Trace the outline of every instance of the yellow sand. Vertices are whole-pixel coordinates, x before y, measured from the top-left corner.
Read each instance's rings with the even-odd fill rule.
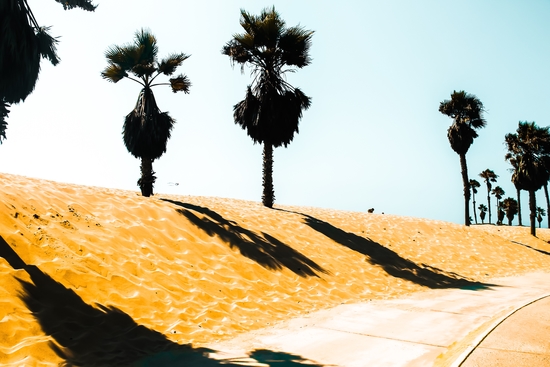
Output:
[[[196,348],[320,309],[330,308],[339,304],[395,297],[432,288],[481,286],[490,282],[490,278],[550,270],[550,229],[537,230],[539,239],[529,236],[529,228],[485,225],[468,227],[445,222],[398,216],[301,207],[280,207],[276,210],[265,209],[260,203],[230,199],[165,195],[143,198],[136,192],[65,184],[0,173],[0,257],[0,366],[77,364],[100,365],[129,364],[148,355],[186,345]]]

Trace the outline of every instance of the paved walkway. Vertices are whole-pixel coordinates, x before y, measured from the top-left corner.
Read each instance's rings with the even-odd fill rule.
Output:
[[[215,351],[208,355],[211,361],[218,361],[222,364],[256,366],[337,366],[354,367],[371,366],[394,367],[434,366],[438,367],[509,366],[500,362],[516,358],[512,366],[549,366],[550,334],[550,297],[523,308],[510,316],[517,309],[537,299],[550,294],[550,273],[537,273],[519,277],[492,279],[494,286],[479,290],[453,289],[438,289],[414,294],[405,298],[339,306],[330,310],[324,310],[268,328],[244,334],[232,340],[207,346]],[[529,333],[545,331],[544,338]],[[525,336],[520,342],[511,336]],[[489,336],[481,341],[492,330]]]

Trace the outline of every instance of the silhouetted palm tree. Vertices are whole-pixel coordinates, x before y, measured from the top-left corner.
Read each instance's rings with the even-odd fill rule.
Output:
[[[537,219],[539,223],[539,228],[541,228],[542,217],[545,216],[546,216],[546,214],[545,210],[540,207],[537,207],[536,209],[537,215]]]
[[[496,207],[498,213],[498,211],[500,207],[500,199],[505,195],[505,191],[499,186],[496,186],[492,191],[491,193],[494,195],[497,200]],[[499,223],[497,224],[502,224],[500,223]]]
[[[477,188],[481,187],[480,186],[480,184],[477,180],[473,179],[470,179],[469,181],[469,185],[472,191],[472,204],[474,215],[475,223],[478,224],[476,210],[476,203],[475,194],[477,194]]]
[[[515,158],[517,167],[512,176],[512,182],[517,185],[521,189],[529,192],[530,221],[531,227],[531,235],[536,236],[535,220],[536,216],[536,199],[535,192],[540,189],[549,178],[549,174],[545,166],[545,158],[550,152],[550,133],[548,127],[539,127],[533,122],[520,122],[515,134],[507,134],[505,137],[505,142],[510,155]]]
[[[502,201],[502,206],[505,212],[506,216],[508,220],[508,224],[511,226],[515,215],[518,213],[518,202],[514,199],[510,197],[508,197]]]
[[[540,224],[542,221],[542,217],[546,216],[546,212],[539,206],[537,206],[537,219],[539,223],[539,227],[540,229]]]
[[[521,190],[517,183],[513,182],[516,189],[517,200],[518,206],[518,225],[522,227],[521,205]],[[517,170],[517,165],[518,159],[511,153],[507,153],[505,156],[505,160],[506,160],[511,164],[513,168],[509,170],[514,174]]]
[[[488,169],[486,169],[479,174],[479,176],[483,178],[486,184],[487,188],[487,198],[488,206],[487,204],[489,218],[488,216],[488,222],[490,225],[491,221],[491,212],[490,197],[492,185],[492,181],[494,183],[498,177],[492,170]]]
[[[273,8],[263,10],[258,17],[241,10],[240,24],[246,32],[234,36],[222,49],[222,54],[229,56],[232,63],[239,63],[243,72],[245,64],[251,67],[254,78],[252,84],[248,86],[245,99],[234,106],[234,122],[244,128],[255,143],[263,144],[263,192],[262,201],[264,206],[271,208],[274,202],[274,195],[272,174],[273,168],[273,147],[286,146],[293,140],[294,133],[298,133],[298,126],[303,110],[309,108],[311,101],[300,89],[292,87],[285,79],[285,72],[294,72],[296,68],[302,68],[310,64],[309,50],[313,33],[298,26],[287,28],[277,12]]]
[[[128,151],[135,157],[141,159],[141,178],[137,181],[143,196],[147,197],[153,195],[153,187],[156,179],[152,167],[152,163],[166,152],[166,147],[175,120],[170,117],[167,112],[161,112],[157,106],[151,87],[158,85],[170,85],[174,93],[182,91],[188,94],[191,84],[187,76],[181,74],[174,78],[169,79],[169,83],[153,83],[160,74],[171,76],[176,70],[189,56],[182,53],[172,54],[158,62],[157,57],[158,50],[156,38],[147,30],[136,31],[134,43],[122,46],[111,46],[105,54],[109,64],[102,73],[103,78],[116,83],[122,79],[127,78],[143,85],[135,107],[126,117],[123,128],[123,140]],[[130,72],[134,77],[129,76]]]
[[[39,26],[37,21],[26,0],[0,0],[0,7],[0,144],[6,136],[8,108],[10,104],[22,102],[34,89],[40,70],[40,58],[46,58],[55,66],[60,61],[56,51],[57,39],[48,34],[50,27]],[[85,10],[92,11],[96,8],[90,0],[73,0],[69,1],[55,0],[63,5],[64,9],[80,8]]]
[[[482,221],[482,224],[484,224],[484,220],[486,215],[487,209],[487,208],[484,204],[480,204],[478,208],[480,211],[480,217]]]
[[[465,225],[470,225],[469,216],[469,205],[470,193],[466,159],[466,154],[473,141],[478,135],[475,129],[483,128],[486,124],[482,115],[484,110],[483,105],[480,100],[474,96],[463,91],[458,92],[454,91],[451,95],[451,99],[440,102],[439,111],[453,119],[453,123],[448,130],[448,137],[451,147],[460,156],[461,172],[463,181],[465,204]]]

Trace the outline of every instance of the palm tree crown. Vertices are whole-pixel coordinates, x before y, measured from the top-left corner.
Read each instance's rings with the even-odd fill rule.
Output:
[[[462,91],[454,91],[451,95],[451,99],[440,103],[439,111],[453,119],[453,123],[448,130],[448,136],[452,149],[458,154],[465,154],[475,139],[478,135],[475,129],[486,127],[486,122],[483,116],[484,108],[482,102],[475,96]]]
[[[533,122],[519,122],[516,132],[505,135],[505,143],[509,153],[505,156],[512,164],[514,168],[512,176],[512,181],[518,189],[529,191],[529,198],[531,233],[534,237],[536,234],[535,224],[536,210],[536,201],[535,192],[538,190],[548,181],[549,173],[546,167],[546,161],[550,153],[550,132],[549,127],[539,127]]]
[[[39,74],[41,58],[48,59],[54,66],[58,64],[60,60],[57,54],[56,45],[59,41],[49,34],[50,27],[40,26],[26,0],[1,0],[0,5],[0,132],[0,144],[6,136],[8,108],[9,104],[22,102],[34,89]],[[96,7],[92,4],[91,0],[55,0],[63,5],[64,9],[80,8],[89,11],[94,11]]]
[[[241,34],[235,34],[231,40],[224,45],[221,52],[230,58],[232,64],[240,64],[242,73],[246,64],[252,69],[253,81],[247,88],[245,99],[234,106],[234,121],[244,129],[254,142],[264,144],[264,185],[263,202],[265,206],[272,207],[274,198],[272,183],[272,147],[286,146],[293,140],[294,134],[298,132],[299,121],[302,116],[302,111],[310,107],[311,99],[299,89],[291,86],[286,80],[286,74],[309,65],[311,61],[309,53],[313,31],[306,30],[298,26],[286,27],[284,21],[274,9],[263,9],[258,17],[241,10],[240,23],[245,32]]]
[[[157,105],[154,95],[151,88],[158,85],[169,85],[174,93],[182,91],[188,94],[191,84],[189,80],[183,73],[170,79],[168,83],[154,83],[155,79],[161,75],[171,76],[176,70],[189,56],[182,53],[172,54],[159,62],[157,58],[158,50],[156,38],[147,30],[142,29],[135,34],[134,43],[121,46],[112,46],[106,51],[105,55],[108,61],[108,65],[101,74],[104,79],[116,83],[125,78],[135,81],[143,87],[140,93],[134,109],[126,116],[123,128],[123,140],[127,149],[133,156],[142,160],[142,175],[138,183],[144,196],[149,196],[153,193],[152,188],[156,178],[152,169],[152,162],[162,156],[166,151],[167,142],[171,135],[171,131],[175,122],[166,112],[161,112]]]

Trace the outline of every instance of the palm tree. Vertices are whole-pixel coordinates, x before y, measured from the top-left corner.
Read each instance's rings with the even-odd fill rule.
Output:
[[[539,223],[539,228],[541,228],[542,217],[547,215],[544,209],[540,207],[537,207],[536,209],[537,215],[537,219]]]
[[[489,214],[488,222],[491,223],[491,212],[490,197],[492,185],[492,181],[494,183],[498,177],[492,170],[488,169],[486,169],[479,174],[479,176],[483,178],[486,184],[487,188],[488,216]]]
[[[135,157],[141,159],[141,178],[137,181],[143,196],[148,197],[153,195],[153,187],[156,179],[152,167],[152,162],[166,152],[166,147],[175,120],[170,117],[167,112],[160,112],[151,88],[158,85],[170,85],[174,93],[182,91],[188,94],[191,84],[187,76],[181,74],[176,77],[169,79],[169,83],[153,83],[160,74],[171,76],[176,70],[189,56],[182,53],[172,54],[159,62],[157,58],[158,51],[156,38],[147,30],[143,29],[135,33],[134,43],[121,46],[111,46],[105,54],[109,64],[101,74],[103,78],[115,83],[125,78],[135,81],[142,86],[135,108],[126,116],[123,128],[123,140],[128,151]]]
[[[484,220],[486,215],[487,209],[487,208],[484,204],[480,204],[478,208],[480,211],[480,217],[482,221],[482,224],[484,224]]]
[[[515,183],[514,184],[514,185],[516,189],[518,208],[518,225],[522,227],[521,205],[521,190],[519,186]],[[513,173],[517,171],[518,165],[517,167],[518,157],[514,156],[512,153],[508,152],[505,156],[505,160],[506,160],[514,167],[509,170]]]
[[[517,160],[515,163],[517,167],[512,176],[512,182],[521,189],[529,192],[530,222],[532,235],[536,236],[535,220],[536,218],[536,199],[535,192],[538,190],[548,181],[549,175],[544,161],[550,153],[550,132],[548,127],[539,127],[533,122],[519,122],[518,128],[514,134],[506,134],[505,141],[510,156]]]
[[[491,192],[495,197],[497,200],[496,206],[497,210],[497,214],[500,207],[500,200],[505,194],[504,190],[499,186],[496,186]],[[497,223],[500,224],[502,223]]]
[[[473,179],[470,179],[469,181],[469,185],[472,191],[472,196],[473,208],[475,223],[478,224],[476,210],[476,203],[475,194],[477,194],[477,188],[481,187],[480,186],[480,184],[477,180]]]
[[[222,49],[222,54],[229,56],[232,63],[239,63],[243,73],[245,64],[252,68],[253,82],[248,86],[245,98],[234,106],[234,122],[244,128],[255,143],[263,144],[263,192],[262,201],[264,206],[271,208],[274,202],[273,179],[273,149],[282,145],[287,146],[293,139],[294,133],[298,133],[298,125],[302,115],[302,110],[308,109],[312,101],[300,89],[292,87],[285,79],[286,72],[294,72],[296,68],[302,68],[310,64],[309,50],[313,33],[298,26],[287,28],[274,7],[270,9],[264,9],[258,17],[241,10],[240,24],[246,32],[234,36]]]
[[[49,34],[50,27],[39,26],[33,13],[26,0],[1,0],[0,5],[0,133],[0,143],[6,138],[7,120],[10,104],[22,102],[34,89],[39,74],[41,57],[47,59],[55,66],[60,61],[56,51],[58,40]],[[94,11],[96,7],[90,0],[77,0],[67,1],[55,0],[63,5],[64,9],[80,8],[89,11]]]
[[[502,201],[502,206],[505,212],[506,216],[507,217],[509,226],[511,226],[513,221],[514,217],[518,212],[519,207],[518,206],[518,202],[514,199],[510,197],[508,197]]]
[[[451,99],[440,102],[439,111],[453,119],[453,123],[448,130],[448,137],[451,147],[460,156],[461,171],[464,189],[465,207],[465,226],[470,225],[469,216],[469,205],[470,193],[466,159],[466,154],[473,141],[478,135],[475,129],[481,128],[485,126],[486,122],[482,115],[484,110],[483,105],[480,100],[474,96],[463,91],[458,92],[454,91],[451,95]]]

